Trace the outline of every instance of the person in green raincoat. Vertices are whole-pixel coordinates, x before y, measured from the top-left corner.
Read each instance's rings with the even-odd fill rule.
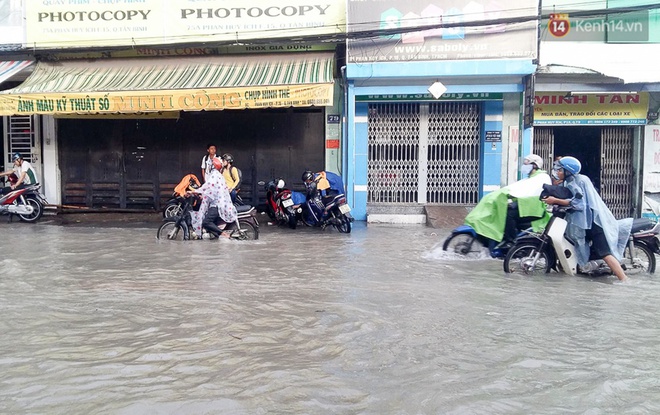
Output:
[[[518,233],[518,225],[525,222],[531,222],[533,229],[537,231],[543,229],[549,220],[549,216],[546,210],[546,204],[539,199],[544,184],[551,184],[551,178],[543,168],[543,161],[541,157],[535,154],[530,154],[523,159],[523,171],[529,169],[528,177],[486,195],[466,217],[465,223],[473,228],[476,233],[492,240],[500,242],[500,246],[512,244]]]

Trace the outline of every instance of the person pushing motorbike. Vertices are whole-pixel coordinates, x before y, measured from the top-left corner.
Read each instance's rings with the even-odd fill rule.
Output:
[[[535,230],[543,229],[549,218],[545,208],[545,204],[538,199],[543,189],[543,184],[551,184],[551,179],[547,172],[543,170],[543,161],[541,157],[535,154],[530,154],[523,159],[523,171],[529,171],[528,177],[486,195],[465,218],[465,223],[473,228],[476,233],[499,243],[497,248],[509,248],[517,236],[520,225],[529,222]]]
[[[542,200],[549,204],[571,207],[566,216],[568,224],[566,235],[576,242],[578,266],[584,267],[589,260],[591,251],[599,258],[603,259],[618,279],[625,282],[628,278],[620,264],[627,241],[629,237],[632,224],[632,219],[617,221],[614,216],[595,189],[591,181],[587,176],[580,174],[581,162],[574,157],[569,156],[559,159],[553,172],[573,194],[572,199],[561,199],[550,195]],[[592,241],[591,249],[587,240]]]

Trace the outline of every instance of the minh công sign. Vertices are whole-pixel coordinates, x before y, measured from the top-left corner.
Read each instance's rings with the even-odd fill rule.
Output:
[[[534,125],[639,125],[646,124],[649,104],[649,96],[647,92],[633,93],[606,93],[572,94],[564,92],[537,92],[534,98]]]
[[[78,114],[82,115],[103,114],[136,114],[178,111],[190,111],[284,107],[330,106],[333,102],[333,84],[307,84],[299,85],[217,88],[194,90],[121,91],[113,92],[26,94],[0,94],[0,115],[43,114],[55,115],[62,114]]]

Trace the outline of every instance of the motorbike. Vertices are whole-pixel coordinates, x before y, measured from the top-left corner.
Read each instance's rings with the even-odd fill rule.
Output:
[[[492,258],[503,259],[510,249],[510,245],[502,244],[498,241],[493,240],[478,234],[470,225],[464,224],[454,229],[444,242],[442,248],[442,250],[468,257],[481,255],[484,248],[487,248],[489,253]],[[518,238],[532,231],[530,222],[523,222],[519,228]]]
[[[167,201],[163,210],[163,218],[168,218],[180,215],[182,211],[185,199],[185,194],[187,190],[194,190],[199,188],[201,184],[197,177],[193,174],[187,174],[175,188],[171,198]],[[236,207],[245,205],[240,195],[237,195],[234,204]],[[197,205],[193,204],[193,209],[196,210]]]
[[[585,267],[580,267],[577,263],[577,257],[574,242],[567,237],[565,233],[568,223],[565,218],[568,208],[561,206],[553,206],[552,217],[543,232],[539,234],[530,233],[516,240],[504,259],[504,272],[509,273],[522,273],[526,274],[541,273],[547,273],[553,270],[572,276],[579,274],[584,274],[592,276],[611,274],[611,270],[603,260],[592,258]],[[633,222],[631,232],[624,253],[622,267],[627,274],[647,273],[651,274],[655,272],[656,263],[655,254],[660,254],[660,224],[654,222],[647,218],[635,218]]]
[[[347,202],[345,195],[341,194],[326,196],[322,196],[318,191],[313,196],[309,197],[302,208],[301,217],[304,224],[308,226],[325,228],[330,225],[335,227],[341,233],[351,233],[351,224],[354,220],[351,214],[351,209]]]
[[[190,213],[193,209],[193,203],[199,203],[198,196],[183,197],[181,213],[175,216],[164,218],[162,223],[157,231],[157,239],[162,240],[189,240],[193,239],[192,232],[192,217]],[[256,215],[256,209],[249,205],[243,205],[237,207],[238,216],[235,228],[230,231],[230,237],[240,240],[257,240],[259,237],[259,224]],[[218,226],[222,229],[226,228],[227,224],[225,223]],[[204,235],[200,235],[202,239],[207,239]]]
[[[33,185],[29,185],[21,189],[11,191],[4,195],[0,199],[0,214],[8,214],[10,222],[15,214],[21,221],[33,223],[38,221],[43,216],[44,207],[47,202],[44,196],[40,194],[39,190],[41,186],[38,184]],[[10,185],[16,183],[18,179],[13,173],[9,178]]]
[[[260,185],[264,185],[266,192],[266,202],[267,212],[272,221],[282,226],[287,225],[292,229],[297,228],[297,223],[301,220],[302,206],[305,201],[305,195],[299,192],[293,191],[285,187],[285,181],[281,178],[271,180],[267,183],[259,182]]]

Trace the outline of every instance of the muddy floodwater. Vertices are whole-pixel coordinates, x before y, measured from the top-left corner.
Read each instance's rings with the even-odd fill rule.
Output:
[[[641,276],[624,285],[612,278],[503,275],[501,261],[486,258],[468,261],[443,253],[438,245],[449,232],[422,226],[368,225],[358,222],[350,235],[316,229],[277,229],[263,225],[259,241],[216,241],[158,242],[155,226],[138,228],[9,223],[0,224],[0,414],[595,414],[660,414],[660,276]]]

